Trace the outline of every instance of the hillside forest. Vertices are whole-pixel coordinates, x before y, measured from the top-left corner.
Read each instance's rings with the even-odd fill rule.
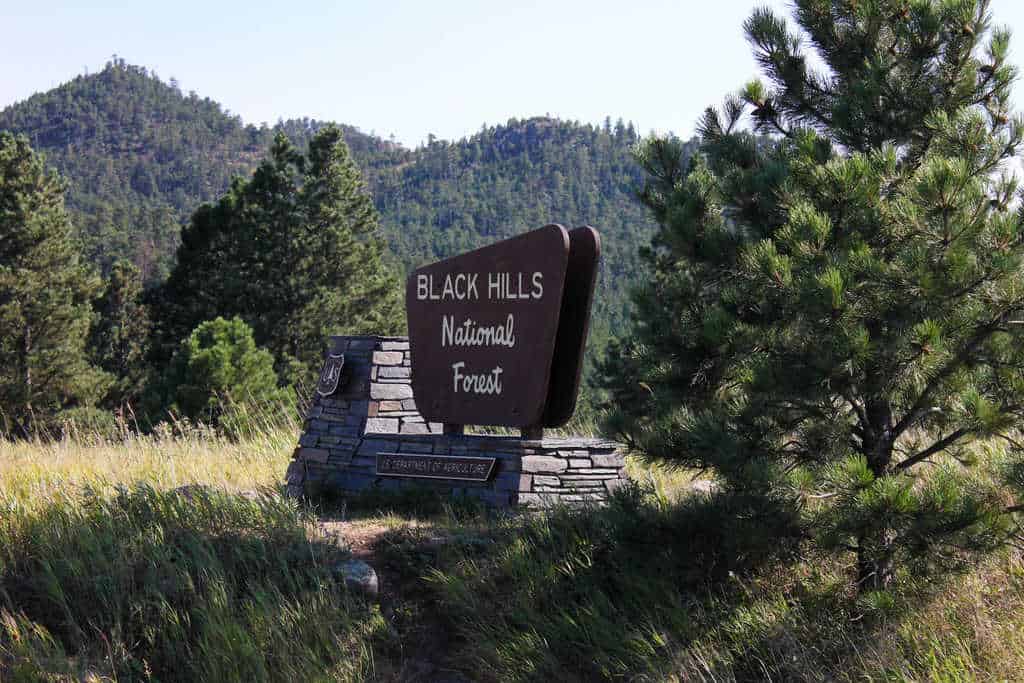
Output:
[[[382,239],[381,262],[394,286],[409,269],[553,222],[598,227],[603,237],[603,258],[591,334],[588,373],[612,332],[628,320],[630,285],[644,266],[636,248],[653,234],[654,224],[637,198],[643,172],[631,153],[640,139],[633,125],[607,119],[601,127],[547,118],[507,121],[455,142],[431,138],[414,150],[347,126],[306,119],[281,121],[272,126],[246,124],[209,98],[182,92],[178,83],[114,57],[99,73],[87,74],[0,111],[0,129],[26,138],[30,146],[65,182],[65,206],[82,258],[107,285],[96,309],[93,339],[121,336],[121,360],[93,358],[118,387],[99,402],[107,409],[128,409],[145,424],[161,420],[170,405],[166,366],[185,337],[205,319],[238,317],[255,330],[256,345],[276,347],[274,364],[281,387],[310,382],[319,348],[311,336],[299,364],[268,337],[268,325],[231,303],[241,292],[227,289],[215,296],[221,302],[175,320],[170,299],[187,300],[185,271],[189,244],[182,245],[182,231],[200,222],[204,204],[213,205],[235,192],[233,179],[249,180],[263,160],[304,153],[319,133],[331,126],[357,173],[345,181],[369,198],[365,225],[355,230],[356,242]],[[402,313],[391,310],[391,321],[366,330],[350,319],[324,323],[311,334],[325,336],[345,329],[384,333],[402,328]],[[309,179],[293,164],[292,189],[298,191]],[[275,284],[265,275],[253,283],[266,297]],[[95,406],[71,398],[57,402],[69,410]],[[210,268],[246,271],[244,263],[230,260]],[[241,254],[220,254],[227,259],[244,259]],[[88,419],[105,420],[92,410]],[[249,255],[265,263],[269,256]],[[293,151],[282,151],[283,139]]]

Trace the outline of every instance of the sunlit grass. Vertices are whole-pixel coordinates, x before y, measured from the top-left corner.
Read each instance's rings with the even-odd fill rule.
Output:
[[[298,430],[292,427],[279,427],[258,436],[239,442],[222,437],[209,430],[193,428],[153,435],[130,435],[124,440],[113,442],[97,438],[72,438],[55,441],[0,441],[0,491],[29,503],[49,500],[54,494],[82,488],[145,482],[159,489],[169,489],[197,483],[229,491],[237,491],[276,486],[281,483],[298,439]]]

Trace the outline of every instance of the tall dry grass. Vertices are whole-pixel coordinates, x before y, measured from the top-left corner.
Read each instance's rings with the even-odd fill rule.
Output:
[[[126,433],[122,439],[113,440],[71,429],[62,440],[9,441],[0,439],[0,492],[28,504],[46,502],[55,494],[83,488],[93,488],[142,482],[159,489],[169,489],[192,484],[200,484],[228,491],[239,491],[279,485],[298,439],[299,425],[277,420],[264,430],[255,428],[241,439],[229,439],[206,427],[181,421],[163,425],[152,434]]]
[[[298,436],[297,425],[277,418],[235,441],[183,421],[163,426],[151,435],[127,434],[115,441],[70,429],[63,440],[0,442],[0,682],[53,681],[362,681],[374,676],[373,642],[390,638],[378,608],[348,594],[336,567],[349,556],[345,547],[316,534],[314,512],[280,495],[280,485]]]

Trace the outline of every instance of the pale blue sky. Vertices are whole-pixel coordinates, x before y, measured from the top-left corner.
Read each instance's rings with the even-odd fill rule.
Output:
[[[786,8],[786,1],[723,0],[704,2],[653,0],[556,0],[519,2],[386,0],[349,2],[233,3],[189,0],[157,2],[0,2],[0,108],[57,85],[83,72],[99,70],[112,54],[154,70],[165,80],[175,76],[184,90],[211,97],[250,123],[305,116],[348,123],[413,146],[430,134],[449,139],[475,133],[482,125],[541,114],[596,123],[608,115],[635,121],[643,133],[653,129],[690,135],[700,112],[757,73],[740,25],[756,4]],[[1014,62],[1024,65],[1024,0],[992,0],[995,21],[1015,29]]]

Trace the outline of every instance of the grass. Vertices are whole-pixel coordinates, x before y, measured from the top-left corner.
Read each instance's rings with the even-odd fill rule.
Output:
[[[383,680],[920,681],[1021,680],[1024,669],[1024,562],[1016,551],[996,554],[976,571],[952,581],[923,582],[866,601],[849,593],[850,568],[842,558],[807,556],[798,544],[782,542],[793,521],[770,501],[741,499],[717,491],[695,493],[691,474],[629,464],[637,485],[606,508],[514,516],[419,496],[325,502],[318,507],[302,507],[280,496],[280,484],[298,434],[294,428],[261,430],[238,444],[197,429],[179,428],[175,432],[112,443],[76,436],[54,443],[0,443],[0,681],[340,681]],[[334,569],[353,552],[363,553],[380,572],[385,590],[379,602],[349,594]]]
[[[46,502],[55,494],[75,488],[146,482],[162,490],[198,483],[229,491],[239,491],[277,485],[281,480],[297,441],[297,433],[290,429],[273,430],[241,443],[230,441],[204,429],[186,429],[155,436],[131,436],[121,441],[113,442],[89,438],[76,438],[47,442],[13,442],[0,439],[0,492],[26,502]]]
[[[276,488],[296,435],[282,431],[258,442],[235,444],[195,431],[185,435],[130,439],[124,443],[80,442],[0,444],[0,681],[121,681],[130,680],[198,681],[364,680],[373,673],[372,639],[386,637],[386,626],[378,609],[349,595],[332,569],[348,556],[345,548],[316,537],[310,512],[281,497]]]

